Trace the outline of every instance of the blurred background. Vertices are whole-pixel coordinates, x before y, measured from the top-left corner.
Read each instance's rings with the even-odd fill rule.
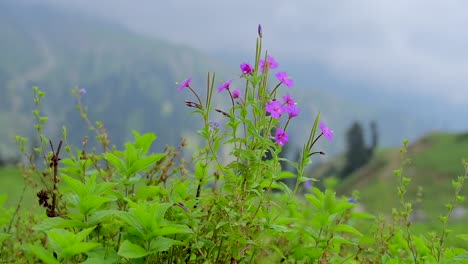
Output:
[[[0,157],[2,165],[14,164],[20,158],[13,140],[14,134],[36,138],[32,113],[34,108],[32,87],[37,86],[47,93],[40,110],[50,119],[44,133],[54,141],[60,141],[62,125],[68,127],[69,143],[79,146],[84,136],[93,137],[76,109],[76,99],[69,94],[72,88],[86,88],[83,103],[88,107],[90,120],[103,122],[110,134],[111,141],[118,147],[132,138],[131,130],[157,133],[158,139],[153,151],[161,151],[166,144],[176,145],[183,136],[196,145],[197,137],[194,132],[201,127],[201,120],[184,106],[184,100],[191,99],[191,94],[176,92],[177,84],[191,75],[194,79],[193,88],[204,90],[207,72],[217,71],[218,81],[233,79],[235,86],[241,87],[239,64],[253,61],[258,23],[263,25],[264,47],[279,63],[279,70],[285,71],[294,79],[295,85],[289,91],[301,109],[301,114],[290,126],[290,143],[284,154],[293,157],[306,138],[316,115],[320,111],[325,122],[335,133],[333,142],[322,141],[317,148],[328,154],[314,161],[311,177],[327,179],[330,186],[347,195],[358,188],[363,205],[376,210],[393,203],[396,188],[387,188],[394,179],[392,171],[400,166],[398,148],[404,139],[411,140],[410,157],[414,161],[407,174],[416,180],[411,195],[417,196],[417,187],[421,186],[426,198],[433,201],[451,197],[450,179],[464,173],[461,158],[468,158],[468,19],[467,13],[468,1],[339,1],[335,3],[305,0],[293,1],[207,1],[43,0],[2,0],[0,5]],[[430,209],[436,213],[443,209],[443,202],[438,211],[421,205],[420,219],[427,219]],[[458,209],[461,219],[467,216],[465,206]],[[4,187],[11,181],[3,178]]]

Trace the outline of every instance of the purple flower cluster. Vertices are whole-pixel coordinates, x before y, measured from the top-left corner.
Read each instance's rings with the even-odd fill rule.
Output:
[[[288,142],[289,138],[288,134],[285,131],[291,119],[297,117],[301,110],[297,107],[296,103],[289,93],[288,93],[282,97],[282,102],[276,99],[273,99],[266,103],[265,108],[266,112],[268,112],[272,118],[279,120],[283,114],[288,114],[288,119],[286,124],[283,128],[277,127],[274,139],[279,146],[283,146]],[[278,68],[280,66],[273,56],[268,55],[264,61],[263,59],[259,61],[259,67],[262,72],[269,70]],[[234,99],[238,99],[241,95],[241,89],[230,90],[232,82],[232,80],[228,80],[220,85],[218,88],[219,93],[225,90],[229,91],[234,107]],[[282,71],[275,74],[280,83],[276,87],[271,94],[276,94],[276,89],[282,84],[289,88],[293,86],[294,82],[287,74],[286,72]],[[241,76],[249,80],[254,76],[254,67],[247,63],[241,63],[240,68],[242,73]],[[324,136],[331,141],[333,135],[333,131],[326,127],[324,123],[320,121],[320,128]],[[190,85],[192,78],[189,78],[179,84],[178,90],[180,91],[188,88],[193,91]],[[220,125],[214,122],[209,124],[212,129],[216,128]],[[258,32],[262,32],[260,28]]]
[[[268,68],[269,69],[275,69],[280,66],[279,65],[276,60],[272,56],[268,55],[265,63],[265,60],[260,60],[259,63],[260,68],[263,73],[266,65]]]
[[[278,101],[274,99],[267,103],[265,109],[266,107],[266,110],[272,117],[276,119],[280,119],[282,115],[282,114],[287,113],[289,118],[290,119],[298,116],[300,112],[300,110],[296,105],[295,101],[293,100],[289,94],[286,94],[283,98],[283,104]]]

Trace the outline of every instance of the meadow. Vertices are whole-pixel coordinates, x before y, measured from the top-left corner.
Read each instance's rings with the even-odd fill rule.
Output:
[[[390,172],[391,180],[378,184],[379,177],[369,177],[374,183],[351,195],[338,195],[335,188],[318,189],[315,184],[316,179],[307,170],[312,160],[327,151],[316,146],[319,140],[334,141],[334,133],[319,112],[310,122],[310,131],[297,160],[287,160],[280,155],[283,149],[291,140],[289,126],[301,112],[295,101],[293,80],[262,47],[263,31],[259,25],[254,62],[240,62],[239,79],[246,84],[242,88],[234,87],[233,80],[219,81],[214,73],[208,73],[205,87],[195,87],[190,76],[174,87],[174,92],[186,95],[185,106],[191,109],[200,124],[199,136],[203,142],[189,160],[182,156],[187,144],[183,139],[178,146],[168,146],[160,154],[150,151],[153,142],[162,140],[153,133],[133,132],[133,137],[121,149],[113,146],[104,122],[94,122],[88,113],[82,99],[93,95],[82,88],[73,89],[72,94],[77,100],[77,110],[101,146],[90,148],[85,137],[80,147],[67,144],[68,135],[75,132],[62,128],[61,139],[50,139],[44,131],[49,119],[43,114],[41,103],[46,94],[37,87],[33,89],[35,127],[39,141],[30,154],[27,138],[17,135],[14,139],[27,161],[20,169],[1,168],[0,177],[2,200],[7,199],[0,212],[1,261],[10,263],[182,263],[466,263],[468,235],[461,222],[451,221],[456,209],[464,204],[464,182],[468,175],[468,162],[460,163],[461,154],[454,146],[466,141],[454,142],[452,136],[436,135],[429,146],[438,151],[444,151],[441,145],[453,147],[450,154],[442,158],[428,153],[414,158],[414,166],[428,168],[433,174],[423,180],[437,181],[441,173],[454,174],[446,185],[438,184],[447,196],[448,202],[439,209],[430,212],[438,221],[420,224],[413,217],[420,203],[413,195],[419,179],[411,174],[410,158],[415,146],[406,141],[396,152],[399,160]],[[372,163],[376,172],[385,162],[382,151]],[[376,208],[384,206],[392,212],[386,216],[379,216]],[[214,96],[223,96],[230,105],[216,105]],[[219,158],[225,146],[229,151],[229,159]],[[393,190],[394,196],[382,196],[384,189]],[[282,169],[285,162],[293,168],[293,173]],[[285,184],[284,179],[294,180],[292,185]],[[365,203],[373,199],[379,204]],[[440,161],[447,166],[435,166]],[[362,202],[366,210],[358,209]],[[461,169],[453,169],[456,162]]]

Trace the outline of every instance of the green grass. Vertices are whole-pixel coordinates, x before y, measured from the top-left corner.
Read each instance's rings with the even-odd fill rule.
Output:
[[[437,173],[441,175],[454,175],[452,176],[460,175],[464,172],[460,162],[464,158],[468,158],[468,138],[467,134],[460,134],[456,135],[445,133],[434,133],[423,139],[424,143],[428,145],[426,150],[420,153],[413,158],[413,163],[415,167]]]
[[[441,225],[437,217],[447,214],[446,204],[454,201],[454,191],[451,181],[464,174],[464,168],[461,160],[468,157],[468,134],[432,133],[411,144],[408,149],[407,158],[411,159],[411,163],[403,168],[403,176],[412,178],[406,196],[406,201],[416,201],[418,189],[422,187],[422,202],[413,204],[413,208],[425,213],[425,220],[414,222],[414,233],[425,234],[431,231],[441,232]],[[400,203],[397,191],[398,179],[392,172],[401,166],[399,148],[380,149],[373,159],[365,166],[349,176],[338,185],[336,190],[339,195],[349,196],[355,190],[359,191],[360,195],[359,203],[363,206],[366,211],[386,217],[391,217],[392,208],[400,208]],[[447,241],[450,245],[462,246],[463,240],[456,238],[454,234],[468,234],[468,213],[464,217],[457,219],[451,219],[449,229],[453,230]],[[312,177],[322,177],[330,167],[336,168],[339,164],[343,164],[343,156],[313,169]],[[468,180],[460,193],[468,199]],[[468,210],[467,201],[462,204],[464,209]]]
[[[7,199],[5,205],[9,208],[16,208],[21,197],[25,183],[21,172],[18,168],[14,167],[0,167],[0,194],[7,194]],[[30,187],[27,187],[25,191],[22,204],[22,208],[35,211],[40,209],[38,205],[37,206],[36,190],[34,190]]]

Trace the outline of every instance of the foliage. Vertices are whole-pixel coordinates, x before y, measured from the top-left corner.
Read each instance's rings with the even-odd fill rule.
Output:
[[[319,112],[311,126],[311,131],[297,161],[287,160],[278,156],[289,140],[288,126],[300,111],[289,94],[279,97],[283,88],[293,86],[293,80],[283,71],[276,74],[279,83],[269,91],[270,71],[279,65],[267,52],[262,59],[262,30],[260,26],[253,66],[243,63],[241,67],[245,88],[232,90],[231,81],[223,82],[217,89],[223,95],[229,95],[230,106],[214,106],[213,101],[216,80],[214,74],[208,74],[206,91],[202,97],[201,92],[193,87],[189,78],[180,84],[179,90],[192,92],[194,99],[185,102],[202,119],[202,125],[198,133],[205,143],[189,163],[179,156],[186,145],[184,139],[178,148],[167,147],[163,153],[153,153],[149,150],[156,139],[156,134],[133,132],[133,141],[126,143],[122,150],[111,146],[107,131],[101,122],[93,123],[88,119],[87,108],[79,105],[79,112],[102,146],[101,152],[95,149],[87,150],[87,138],[83,138],[82,149],[76,150],[67,144],[68,129],[62,128],[62,140],[55,142],[45,136],[44,127],[48,121],[39,108],[45,93],[34,87],[36,109],[34,113],[39,141],[32,154],[25,151],[26,138],[16,136],[17,145],[30,163],[22,168],[26,182],[33,184],[33,179],[39,179],[42,185],[37,197],[45,213],[26,218],[21,210],[6,210],[0,206],[0,236],[2,261],[58,263],[271,263],[409,263],[466,261],[468,253],[465,249],[449,248],[444,245],[449,232],[447,221],[455,204],[464,202],[460,192],[467,174],[453,181],[455,196],[453,203],[447,206],[447,214],[440,217],[442,232],[419,237],[412,233],[410,217],[413,204],[405,199],[410,179],[402,175],[407,157],[402,158],[402,167],[394,173],[400,181],[398,188],[400,207],[394,210],[394,218],[390,223],[355,209],[359,197],[339,197],[330,189],[322,191],[314,187],[307,187],[312,179],[304,176],[305,169],[314,155],[323,155],[324,151],[315,151],[315,143],[323,136],[332,141],[333,132],[321,121]],[[281,179],[296,178],[294,189],[290,189]],[[286,162],[294,169],[294,173],[283,171],[280,162]],[[83,90],[74,90],[73,94],[79,99],[89,95]],[[230,152],[227,159],[222,157],[221,146],[227,146]],[[400,152],[405,155],[407,142]],[[458,234],[461,239],[466,239],[467,234]],[[363,228],[372,224],[372,230]]]

